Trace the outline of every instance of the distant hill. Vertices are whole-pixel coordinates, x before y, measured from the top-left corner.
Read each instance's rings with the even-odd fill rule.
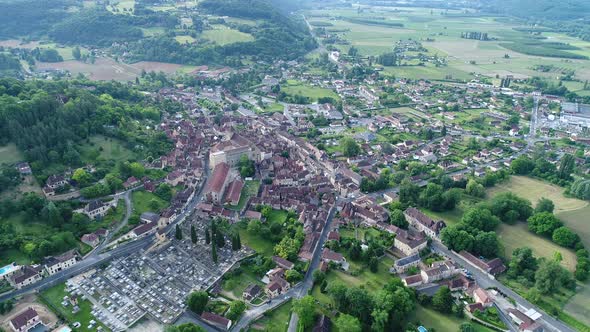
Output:
[[[524,19],[559,20],[572,20],[585,19],[590,20],[590,1],[586,0],[480,0],[481,6],[487,11],[500,13],[520,17]]]

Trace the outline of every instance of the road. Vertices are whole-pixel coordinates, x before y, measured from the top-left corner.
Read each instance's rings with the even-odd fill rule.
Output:
[[[72,277],[97,267],[108,262],[113,259],[131,254],[149,248],[155,241],[155,235],[152,234],[133,241],[124,243],[105,253],[100,253],[98,249],[68,269],[42,279],[38,282],[18,290],[16,290],[0,295],[0,302],[10,299],[32,292],[42,290],[63,282]],[[176,225],[184,220],[190,214],[201,199],[206,182],[209,177],[208,160],[209,159],[205,158],[204,167],[205,165],[204,180],[198,192],[177,217],[174,221],[167,226],[166,230],[169,235]],[[132,207],[130,200],[127,206],[127,212],[130,216]],[[123,194],[124,199],[129,199],[130,190]]]
[[[295,299],[300,298],[305,295],[313,286],[313,272],[319,268],[322,250],[332,224],[336,211],[337,202],[331,209],[327,218],[326,222],[314,251],[309,267],[301,283],[298,284],[285,293],[272,299],[271,301],[246,311],[239,320],[232,328],[233,331],[241,331],[242,329],[246,330],[251,323],[258,318],[265,312],[275,308],[279,306],[290,299]],[[296,314],[292,313],[289,330],[293,324],[297,325],[297,319]],[[296,321],[293,323],[293,318]]]
[[[443,245],[437,241],[432,241],[431,248],[432,246],[433,251],[437,252],[451,258],[460,265],[469,270],[480,287],[485,289],[490,288],[495,288],[499,290],[515,301],[521,306],[528,309],[533,308],[542,314],[542,319],[547,327],[553,327],[554,331],[569,332],[575,332],[569,326],[547,314],[536,306],[532,304],[512,290],[498,281],[489,277],[487,274],[475,268],[470,264],[461,256],[449,250]]]

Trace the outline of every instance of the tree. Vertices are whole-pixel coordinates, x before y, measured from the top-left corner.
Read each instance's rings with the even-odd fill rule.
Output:
[[[312,295],[307,295],[302,298],[294,301],[292,308],[293,312],[297,314],[299,318],[299,323],[301,327],[305,330],[310,327],[314,322],[315,310],[316,306],[315,304],[315,300]]]
[[[287,236],[285,236],[274,248],[275,254],[285,259],[293,261],[295,260],[299,251],[300,247],[300,243],[297,239]]]
[[[534,273],[538,267],[537,259],[533,256],[532,249],[527,247],[524,247],[515,249],[512,253],[512,257],[508,265],[508,269],[507,273],[509,277],[515,279],[520,276],[524,276],[526,278],[530,281],[533,281],[534,277]]]
[[[542,212],[546,212],[553,213],[554,209],[554,202],[549,199],[543,197],[539,199],[535,208],[535,212],[537,213]]]
[[[537,234],[548,236],[551,236],[555,230],[563,225],[561,221],[557,218],[550,212],[539,212],[528,218],[527,222],[529,230]]]
[[[533,170],[535,166],[535,163],[528,157],[524,155],[522,155],[512,161],[510,165],[511,170],[516,174],[521,175],[525,175],[530,174]]]
[[[179,225],[177,224],[175,228],[175,238],[178,240],[182,240],[182,231]]]
[[[255,166],[254,161],[250,160],[249,160],[248,156],[244,154],[244,155],[241,156],[237,166],[240,172],[240,174],[243,178],[252,177],[255,175]]]
[[[191,240],[193,244],[196,244],[198,240],[198,239],[195,227],[194,228],[194,224],[191,224],[190,233],[191,231]]]
[[[499,242],[496,233],[493,231],[489,232],[479,232],[475,237],[473,248],[474,253],[488,258],[492,258],[497,256],[499,247]]]
[[[88,173],[83,169],[79,168],[74,171],[74,172],[72,176],[72,179],[77,182],[79,186],[83,187],[89,184],[92,180],[92,175]]]
[[[358,54],[358,49],[356,47],[352,46],[351,46],[348,51],[348,55],[352,57],[356,57]]]
[[[490,202],[490,211],[503,222],[511,224],[515,223],[518,220],[527,220],[532,214],[533,210],[530,201],[519,197],[510,192],[497,194]]]
[[[326,273],[320,270],[314,270],[312,275],[314,283],[314,285],[320,284],[324,281],[326,280]]]
[[[185,323],[177,326],[168,326],[163,330],[166,332],[205,332],[205,331],[202,327],[197,325],[193,323]]]
[[[471,251],[475,240],[473,235],[462,229],[458,226],[450,226],[444,228],[441,232],[441,239],[444,244],[450,249],[457,251],[465,250],[467,251]]]
[[[80,60],[81,56],[81,51],[79,47],[80,46],[75,46],[72,50],[72,55],[76,60]]]
[[[172,197],[173,192],[172,188],[169,184],[165,183],[163,183],[158,186],[154,192],[154,194],[160,198],[165,201],[170,201]]]
[[[575,166],[575,157],[570,154],[566,153],[561,159],[557,174],[559,178],[564,179],[570,179],[571,175],[571,173],[573,173]]]
[[[299,282],[299,281],[303,279],[303,276],[297,271],[293,269],[292,269],[285,271],[285,278],[288,282],[293,283]]]
[[[335,319],[334,324],[338,331],[355,332],[360,332],[362,331],[361,326],[361,324],[358,318],[352,316],[347,314],[341,314]]]
[[[485,197],[485,189],[482,184],[479,183],[473,179],[470,179],[467,184],[465,192],[469,195],[476,197],[482,198]]]
[[[399,200],[402,204],[411,205],[418,205],[418,199],[420,195],[420,187],[407,179],[404,179],[400,185],[399,190]]]
[[[361,321],[370,321],[370,316],[374,306],[373,299],[366,289],[355,287],[347,288],[346,295],[348,306],[344,312],[356,317]]]
[[[217,247],[215,243],[215,242],[213,242],[211,243],[212,247],[211,253],[212,255],[212,260],[216,265],[218,261],[217,249]]]
[[[260,231],[262,227],[262,224],[260,220],[250,220],[248,223],[247,229],[248,233],[255,235],[260,234]]]
[[[497,217],[493,215],[489,209],[482,207],[473,207],[466,211],[462,218],[462,223],[476,229],[481,230],[486,232],[495,230],[498,225],[499,225],[500,221]]]
[[[565,247],[573,248],[578,241],[579,243],[579,236],[572,231],[568,228],[564,226],[558,228],[554,231],[552,236],[552,240],[559,245]]]
[[[199,291],[195,292],[192,292],[189,296],[187,300],[187,305],[189,309],[196,313],[200,315],[204,310],[209,300],[208,293],[204,291]]]
[[[346,294],[348,287],[343,284],[339,282],[331,282],[326,289],[328,294],[333,300],[337,309],[340,311],[346,310],[344,309],[348,307],[348,302]]]
[[[404,229],[407,229],[409,225],[408,221],[406,219],[404,214],[402,210],[398,209],[395,209],[391,212],[390,217],[390,222],[391,224]]]
[[[472,324],[465,322],[466,323],[462,323],[459,328],[460,332],[475,332],[475,330]]]
[[[581,178],[575,180],[570,189],[570,191],[575,197],[586,200],[590,200],[590,180]]]
[[[210,244],[211,240],[210,235],[210,230],[208,226],[205,230],[205,240],[206,244]]]
[[[346,137],[340,140],[340,146],[342,150],[342,153],[347,157],[354,157],[360,154],[361,150],[360,146],[350,137]]]
[[[438,289],[432,299],[432,304],[435,309],[440,312],[445,313],[451,313],[453,304],[453,297],[450,290],[447,286],[443,286]]]
[[[548,295],[553,293],[563,286],[570,288],[575,287],[575,283],[569,271],[565,270],[557,261],[542,259],[538,269],[535,274],[535,287],[542,294]]]
[[[231,302],[229,308],[229,310],[227,314],[227,318],[233,321],[236,321],[246,309],[246,305],[244,301],[237,300]]]

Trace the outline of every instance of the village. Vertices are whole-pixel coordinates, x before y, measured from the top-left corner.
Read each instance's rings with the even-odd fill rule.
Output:
[[[124,198],[139,192],[154,193],[163,182],[176,190],[164,209],[141,212],[139,224],[112,229],[102,228],[82,236],[79,240],[93,249],[84,255],[75,250],[46,258],[42,264],[20,266],[14,263],[1,269],[0,276],[16,291],[34,290],[40,283],[67,279],[60,310],[75,313],[80,310],[79,301],[91,302],[91,322],[67,322],[75,328],[85,323],[86,330],[126,331],[145,318],[167,326],[181,319],[222,330],[246,328],[262,313],[311,290],[314,264],[325,274],[333,270],[347,272],[351,264],[341,246],[341,230],[368,229],[390,239],[379,258],[387,256],[389,277],[399,276],[405,286],[430,297],[446,285],[471,319],[495,329],[518,331],[561,331],[561,325],[495,279],[508,269],[503,259],[448,249],[439,236],[447,223],[411,205],[402,209],[406,227],[392,225],[390,205],[399,202],[404,186],[427,187],[434,180],[446,175],[454,186],[465,188],[467,181],[493,184],[508,173],[514,160],[544,148],[549,163],[557,166],[565,154],[573,154],[579,173],[587,173],[587,149],[579,146],[587,142],[588,106],[564,102],[558,97],[523,92],[476,81],[465,84],[443,84],[420,80],[382,80],[377,73],[362,80],[322,78],[306,72],[301,62],[277,62],[274,69],[288,67],[279,75],[266,74],[257,90],[236,96],[220,86],[196,88],[181,85],[161,89],[150,97],[180,103],[185,111],[166,115],[156,128],[174,143],[169,154],[142,163],[146,169],[166,171],[162,179],[128,177],[118,193],[81,201],[84,206],[75,211],[99,221],[120,204],[133,208]],[[205,311],[196,318],[188,312],[185,299],[194,291],[206,291],[223,306],[232,301],[246,301],[249,310],[258,313],[231,320],[225,310]],[[42,190],[47,199],[56,201],[78,199],[82,196],[72,180],[73,172],[50,175]],[[260,264],[270,269],[240,289],[226,290],[228,276],[258,255],[269,263]],[[42,322],[35,310],[29,308],[9,319],[10,330],[26,331]],[[298,95],[298,86],[331,93],[302,104],[289,102],[281,94]],[[259,242],[270,241],[248,233],[252,229],[271,228],[267,237],[278,236],[263,253]],[[140,248],[123,256],[108,254],[136,243]],[[16,165],[23,176],[32,174],[27,162]],[[364,252],[369,248],[369,240],[356,238]],[[283,111],[266,111],[271,103]],[[218,226],[222,235],[210,232]],[[216,79],[230,73],[218,72]],[[92,164],[84,169],[93,173]]]

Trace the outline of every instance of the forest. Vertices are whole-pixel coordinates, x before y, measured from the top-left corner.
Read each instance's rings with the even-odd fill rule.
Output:
[[[29,81],[23,82],[12,79],[1,79],[0,84],[0,144],[14,142],[25,155],[35,173],[41,180],[48,175],[46,168],[50,165],[63,165],[73,167],[83,166],[79,146],[83,141],[93,135],[101,135],[119,139],[127,143],[128,147],[138,151],[142,157],[158,156],[168,151],[170,144],[166,137],[160,132],[144,130],[132,120],[142,120],[156,124],[160,119],[160,112],[137,92],[120,83],[107,83],[72,81]]]

